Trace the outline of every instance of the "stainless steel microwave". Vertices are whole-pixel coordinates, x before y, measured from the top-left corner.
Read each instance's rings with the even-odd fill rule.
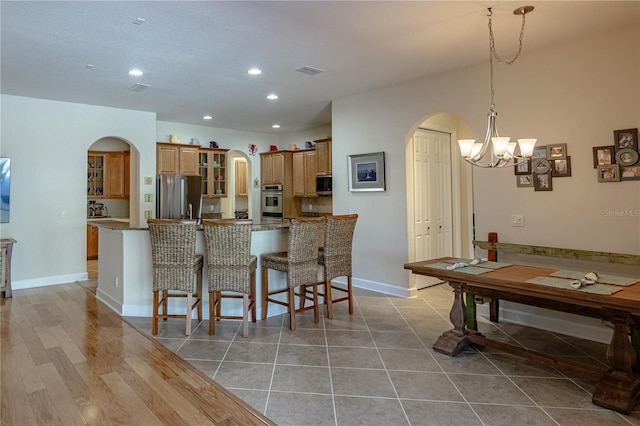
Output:
[[[320,196],[325,196],[332,195],[332,176],[316,176],[316,194]]]

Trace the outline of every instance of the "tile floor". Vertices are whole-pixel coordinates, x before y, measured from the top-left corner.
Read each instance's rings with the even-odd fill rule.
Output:
[[[640,425],[640,405],[629,415],[622,415],[591,404],[594,382],[530,363],[516,357],[496,352],[470,350],[454,358],[433,351],[431,347],[438,336],[451,327],[448,318],[452,297],[449,286],[443,284],[419,291],[419,297],[412,299],[396,298],[357,290],[355,313],[349,316],[346,303],[336,304],[334,320],[323,319],[314,325],[311,312],[300,313],[296,332],[289,331],[288,315],[280,315],[250,325],[250,337],[241,338],[239,322],[225,321],[218,323],[215,336],[208,336],[208,321],[201,322],[189,338],[184,335],[184,320],[170,320],[162,324],[156,339],[280,425],[613,425]],[[515,342],[528,347],[592,363],[604,363],[605,345],[507,323],[493,324],[482,320],[480,327],[482,332],[494,338]],[[151,318],[125,318],[133,325],[151,335]]]

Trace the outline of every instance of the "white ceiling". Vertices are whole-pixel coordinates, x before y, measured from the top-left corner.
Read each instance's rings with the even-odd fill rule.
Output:
[[[160,120],[270,133],[272,123],[280,123],[279,133],[325,125],[331,123],[331,100],[337,98],[488,61],[487,7],[493,7],[493,23],[499,55],[510,58],[515,52],[522,18],[513,15],[513,9],[531,4],[536,8],[527,18],[523,53],[594,33],[640,22],[640,1],[352,1],[1,1],[1,93],[154,112]],[[314,77],[294,71],[305,65],[327,71]],[[151,86],[139,93],[127,89],[137,82]],[[127,73],[133,66],[145,71],[143,77],[131,77]],[[246,71],[255,65],[264,71],[260,76],[249,76]],[[276,102],[265,99],[273,91],[281,97]],[[147,20],[140,26],[132,23],[137,17]],[[204,114],[213,114],[213,120],[203,121]]]

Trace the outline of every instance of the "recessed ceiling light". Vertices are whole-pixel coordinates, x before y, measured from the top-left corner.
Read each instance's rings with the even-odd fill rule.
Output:
[[[142,24],[147,21],[143,18],[139,17],[132,21],[132,24],[137,25],[142,25]]]
[[[143,72],[141,70],[137,69],[133,69],[129,71],[129,75],[134,76],[142,76],[143,74]]]
[[[256,68],[252,68],[248,70],[248,74],[253,75],[258,75],[262,73],[262,71],[260,69]]]
[[[206,120],[211,120],[212,118],[212,116],[210,115],[207,115],[203,116],[203,119]]]
[[[95,67],[95,65],[91,64],[86,64],[85,67],[87,69],[94,69]]]
[[[272,93],[267,96],[267,99],[272,100],[276,100],[278,99],[278,95]]]
[[[280,125],[278,124],[273,124],[272,127],[273,128],[275,129],[280,128]]]

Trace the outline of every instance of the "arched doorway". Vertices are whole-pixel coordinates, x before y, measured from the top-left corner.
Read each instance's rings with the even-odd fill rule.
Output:
[[[412,129],[407,139],[406,147],[408,248],[410,262],[446,256],[464,257],[471,255],[472,225],[472,189],[471,172],[459,158],[457,143],[458,135],[470,134],[469,127],[455,115],[447,113],[438,113],[430,116]],[[410,274],[410,288],[420,289],[439,282],[435,279]]]
[[[132,187],[131,182],[137,179],[136,166],[138,159],[137,151],[126,140],[116,137],[104,137],[97,140],[89,146],[87,153],[87,269],[89,279],[97,279],[98,265],[97,259],[99,255],[98,248],[98,235],[97,228],[90,225],[94,222],[102,220],[113,220],[128,221],[137,208],[129,201],[137,198],[137,188],[132,195]]]

